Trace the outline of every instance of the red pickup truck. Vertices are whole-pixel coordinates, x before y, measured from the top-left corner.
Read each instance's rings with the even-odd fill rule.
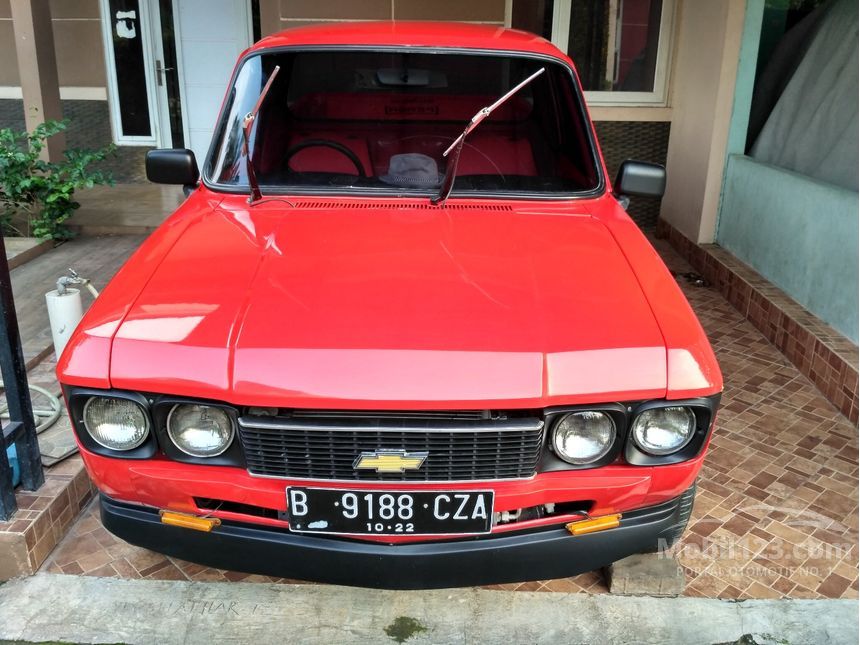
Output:
[[[663,194],[665,170],[652,164],[625,161],[611,186],[572,61],[549,43],[531,34],[485,26],[436,23],[361,23],[298,28],[265,38],[242,55],[234,71],[202,170],[190,150],[151,150],[146,169],[152,181],[184,185],[189,197],[128,261],[87,313],[60,359],[58,371],[85,464],[99,492],[105,528],[131,543],[209,566],[333,583],[390,588],[433,588],[569,576],[673,543],[687,523],[722,388],[720,371],[706,336],[672,276],[623,208],[629,196]]]

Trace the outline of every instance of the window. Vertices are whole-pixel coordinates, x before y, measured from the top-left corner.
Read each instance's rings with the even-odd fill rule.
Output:
[[[241,125],[276,66],[280,68],[262,105],[250,140],[254,172],[264,191],[325,192],[428,196],[437,195],[450,158],[443,154],[476,112],[543,67],[545,71],[503,104],[471,133],[464,144],[457,168],[453,195],[520,194],[555,196],[590,193],[600,188],[600,176],[584,112],[568,67],[523,56],[438,53],[399,50],[395,51],[344,50],[276,52],[253,55],[242,64],[228,97],[206,172],[206,180],[225,190],[247,191],[248,181]]]
[[[596,105],[665,104],[671,32],[675,0],[509,0],[510,26],[542,35],[568,54],[576,64],[589,104]]]

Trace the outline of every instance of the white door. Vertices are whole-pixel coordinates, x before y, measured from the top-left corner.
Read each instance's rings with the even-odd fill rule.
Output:
[[[250,0],[173,0],[174,22],[185,146],[193,151],[201,167],[208,150],[218,113],[233,69],[239,54],[251,44],[253,36]]]

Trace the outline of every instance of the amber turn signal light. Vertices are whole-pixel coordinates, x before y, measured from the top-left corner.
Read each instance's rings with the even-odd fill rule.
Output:
[[[221,525],[221,519],[210,517],[200,517],[188,514],[162,510],[160,512],[161,522],[165,524],[185,528],[206,532],[210,532],[215,527]]]
[[[580,520],[568,523],[565,527],[572,536],[581,535],[618,527],[620,524],[621,514],[608,515]]]

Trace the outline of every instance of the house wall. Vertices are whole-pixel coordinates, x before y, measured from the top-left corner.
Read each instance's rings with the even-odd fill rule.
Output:
[[[505,20],[505,0],[439,0],[429,3],[424,0],[297,0],[260,0],[261,32],[265,35],[290,27],[324,21],[355,20],[425,20],[458,20],[503,25]],[[50,0],[57,58],[59,81],[65,97],[75,99],[97,97],[104,99],[104,89],[106,85],[104,50],[101,32],[101,20],[98,0]],[[0,98],[13,98],[20,83],[11,17],[10,0],[0,0],[0,81]],[[98,88],[102,92],[76,92],[74,88]]]
[[[64,116],[71,119],[70,145],[79,141],[76,134],[85,124],[90,134],[82,143],[89,147],[103,146],[111,142],[106,91],[105,65],[99,6],[99,0],[51,0],[60,87]],[[505,21],[506,0],[433,0],[259,0],[260,24],[262,36],[287,28],[323,22],[350,20],[456,20],[503,26]],[[601,106],[590,109],[612,178],[623,159],[632,158],[666,164],[673,109],[667,106]],[[0,0],[0,77],[0,127],[22,128],[22,106],[9,0]],[[117,181],[138,181],[143,179],[142,159],[145,149],[123,146],[118,149],[110,169]],[[645,229],[655,228],[660,209],[660,199],[634,198],[628,213]],[[688,4],[698,0],[681,0],[679,4]]]
[[[443,20],[465,21],[505,25],[505,0],[435,0],[431,2],[421,0],[260,0],[261,31],[264,36],[286,28],[325,21],[360,20]]]
[[[744,24],[745,0],[684,0],[679,8],[671,97],[672,126],[667,155],[667,190],[663,200],[660,216],[694,242],[707,243],[714,241],[735,87],[735,80]]]
[[[72,148],[97,148],[109,145],[112,141],[106,89],[106,75],[100,13],[98,0],[51,0],[50,3],[63,117],[69,120],[70,124],[66,136],[66,145]],[[24,112],[9,0],[0,0],[0,110],[0,128],[25,129]],[[101,169],[111,172],[116,181],[125,182],[144,181],[143,162],[145,148],[121,147],[109,159],[100,164]]]
[[[58,76],[63,98],[76,99],[97,98],[105,101],[105,68],[101,29],[101,22],[98,0],[51,0],[52,24],[54,34]],[[20,97],[20,84],[9,0],[0,0],[0,62],[0,98],[11,98]]]
[[[748,264],[814,314],[856,343],[858,337],[858,193],[744,156],[763,16],[765,0],[750,0],[745,18],[744,37],[736,83],[726,166],[716,241],[739,259]]]
[[[719,245],[747,263],[805,307],[854,341],[858,340],[858,236],[858,196],[856,192],[825,183],[788,170],[761,163],[742,155],[732,155],[728,162],[718,238]]]
[[[327,2],[318,2],[311,0],[260,0],[260,14],[261,32],[265,35],[287,28],[330,21],[351,20],[451,20],[505,25],[505,0],[437,0],[430,2],[423,0],[334,0]],[[615,174],[621,162],[629,158],[665,164],[672,112],[669,107],[600,107],[590,109],[611,178]],[[660,199],[634,198],[629,209],[630,216],[644,229],[655,228],[660,211]]]

